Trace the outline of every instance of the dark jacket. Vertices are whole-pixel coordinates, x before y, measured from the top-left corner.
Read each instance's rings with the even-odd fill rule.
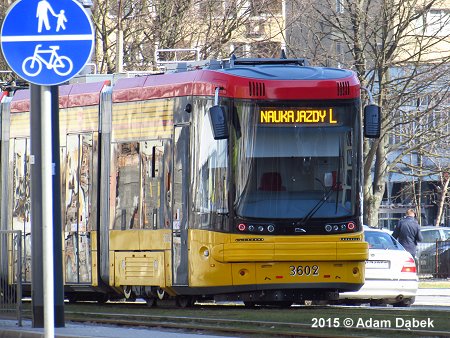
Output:
[[[422,235],[420,231],[420,227],[417,221],[414,217],[410,216],[406,216],[398,222],[397,226],[394,230],[392,236],[397,239],[404,248],[415,258],[416,252],[417,241],[418,242],[422,241]]]

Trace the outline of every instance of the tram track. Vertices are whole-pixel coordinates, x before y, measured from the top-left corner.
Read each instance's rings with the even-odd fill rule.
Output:
[[[442,319],[437,313],[433,314],[428,312],[388,310],[377,310],[346,307],[300,307],[288,309],[265,308],[249,309],[241,307],[219,306],[196,306],[191,309],[179,309],[174,307],[150,308],[140,304],[118,303],[100,306],[92,304],[87,305],[73,304],[66,305],[65,320],[79,323],[115,325],[126,327],[158,328],[182,330],[192,332],[223,334],[228,334],[232,336],[281,337],[409,337],[449,337],[450,329],[442,324],[447,318],[442,312]],[[427,316],[434,316],[437,325],[431,329],[420,328],[372,327],[368,326],[358,327],[355,319],[359,318],[366,323],[379,323],[388,318],[401,318],[405,321],[415,318],[422,321]],[[324,318],[321,325],[314,326],[313,318]],[[354,318],[354,325],[346,326],[344,319]],[[327,322],[327,318],[337,318],[337,320]],[[354,317],[358,312],[360,317]],[[257,320],[259,314],[262,318]]]

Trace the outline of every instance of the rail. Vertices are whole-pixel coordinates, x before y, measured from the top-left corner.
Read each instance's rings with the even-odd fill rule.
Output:
[[[450,278],[450,240],[438,240],[434,243],[419,243],[418,248],[418,271],[419,277],[424,278],[428,277],[437,278]]]
[[[18,326],[22,326],[22,232],[19,230],[14,231],[0,230],[0,315],[9,316],[15,313],[18,322]]]

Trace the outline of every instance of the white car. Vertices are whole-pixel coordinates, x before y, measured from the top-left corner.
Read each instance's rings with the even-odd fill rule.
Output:
[[[368,227],[364,227],[364,233],[365,239],[369,244],[369,257],[366,262],[365,277],[365,283],[359,291],[341,293],[339,297],[339,302],[352,304],[367,303],[374,305],[391,304],[397,307],[407,307],[414,303],[416,294],[418,287],[418,277],[415,262],[412,256],[391,235],[384,231]]]

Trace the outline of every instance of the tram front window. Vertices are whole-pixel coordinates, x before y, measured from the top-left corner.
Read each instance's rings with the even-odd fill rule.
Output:
[[[235,211],[238,216],[248,218],[281,219],[318,218],[333,218],[354,215],[355,204],[356,174],[353,146],[355,142],[351,124],[349,109],[334,107],[335,117],[339,116],[339,124],[321,126],[320,124],[306,125],[285,123],[262,124],[258,112],[260,108],[256,107],[257,114],[249,114],[253,109],[244,106],[237,109],[240,130],[235,135],[233,151],[233,163],[236,192],[235,199]]]

